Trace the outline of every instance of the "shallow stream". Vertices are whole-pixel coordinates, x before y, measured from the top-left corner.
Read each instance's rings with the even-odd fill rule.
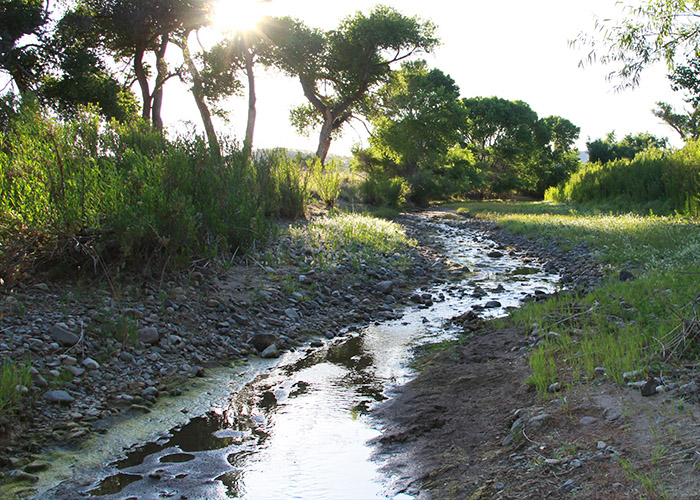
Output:
[[[158,403],[152,412],[112,428],[106,435],[97,437],[76,455],[56,457],[51,477],[42,478],[36,498],[159,499],[337,499],[411,499],[408,494],[391,492],[391,477],[387,477],[370,441],[381,434],[380,424],[371,417],[370,408],[387,398],[393,388],[411,379],[410,359],[418,345],[448,340],[456,334],[447,321],[476,307],[482,317],[505,315],[509,307],[517,307],[524,299],[556,291],[558,276],[543,272],[538,265],[496,247],[492,241],[450,220],[423,215],[414,222],[434,240],[434,246],[454,263],[450,279],[415,292],[414,305],[402,306],[400,319],[376,323],[359,331],[347,331],[321,348],[296,350],[275,361],[255,360],[246,366],[212,371],[206,383],[183,397]]]

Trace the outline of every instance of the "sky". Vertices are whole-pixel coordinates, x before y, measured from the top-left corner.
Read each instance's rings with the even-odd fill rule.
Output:
[[[649,68],[643,74],[640,86],[633,90],[618,91],[605,77],[615,67],[592,64],[581,67],[579,63],[587,50],[572,48],[569,42],[581,32],[593,34],[596,19],[621,19],[625,10],[614,0],[500,0],[456,2],[452,0],[408,0],[394,1],[348,0],[343,2],[323,0],[272,0],[261,5],[261,13],[271,15],[288,15],[301,19],[309,26],[332,30],[341,19],[358,11],[366,12],[379,3],[392,6],[405,15],[429,19],[437,25],[441,45],[434,53],[421,55],[430,65],[450,75],[459,86],[463,97],[491,96],[524,101],[541,117],[557,115],[567,119],[582,129],[577,146],[583,151],[587,140],[600,138],[612,131],[620,138],[629,133],[649,132],[660,137],[668,137],[673,145],[682,145],[676,133],[650,113],[657,101],[663,100],[682,108],[682,95],[672,92],[663,64]],[[299,136],[289,123],[289,109],[305,102],[299,81],[271,72],[264,72],[260,69],[257,76],[257,114],[255,146],[259,148],[282,147],[315,151],[317,143],[316,132],[309,137]],[[164,118],[169,128],[179,128],[188,119],[199,128],[199,121],[193,99],[173,86],[165,98],[177,100],[177,106],[164,106]],[[247,104],[245,97],[233,97],[223,107],[232,111],[229,122],[217,124],[220,132],[243,138]],[[345,127],[343,136],[332,144],[330,154],[348,154],[355,142],[367,146],[367,133],[359,123]],[[220,10],[219,25],[225,25],[236,17],[233,13],[245,0],[219,0],[236,8]]]

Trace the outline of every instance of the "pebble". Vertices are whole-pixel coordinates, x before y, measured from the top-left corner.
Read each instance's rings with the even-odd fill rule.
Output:
[[[597,418],[590,416],[583,416],[578,422],[582,425],[591,425],[597,422],[598,420]]]
[[[71,347],[77,344],[80,339],[78,335],[69,330],[67,325],[64,323],[57,323],[50,329],[49,333],[52,339],[61,345],[65,347]]]
[[[83,360],[81,364],[88,370],[96,370],[100,368],[100,367],[99,363],[91,358],[88,357]]]

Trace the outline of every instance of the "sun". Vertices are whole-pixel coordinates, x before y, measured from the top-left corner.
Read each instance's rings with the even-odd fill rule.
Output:
[[[228,33],[243,32],[253,30],[266,14],[266,8],[271,0],[218,0],[214,6],[212,23],[216,30],[222,33]]]

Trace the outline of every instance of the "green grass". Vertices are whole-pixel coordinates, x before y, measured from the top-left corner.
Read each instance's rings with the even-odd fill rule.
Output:
[[[19,402],[22,396],[21,387],[29,387],[31,384],[31,377],[30,373],[31,365],[28,363],[19,363],[12,361],[4,361],[0,370],[0,417],[9,417],[18,407]]]
[[[294,246],[302,249],[307,258],[307,266],[328,269],[336,268],[342,265],[350,265],[353,269],[364,272],[386,266],[403,270],[408,264],[405,252],[416,243],[408,238],[401,226],[393,222],[366,215],[347,213],[336,213],[316,220],[306,225],[292,226],[288,232]]]
[[[548,301],[529,304],[513,312],[510,317],[501,321],[513,323],[543,336],[539,348],[529,355],[533,374],[530,381],[542,394],[551,382],[576,383],[594,378],[598,367],[604,368],[608,377],[621,384],[623,372],[639,369],[649,373],[662,371],[683,358],[695,361],[700,354],[700,333],[681,326],[698,324],[696,311],[700,309],[700,227],[692,220],[628,214],[612,215],[593,209],[585,211],[570,206],[539,202],[490,202],[461,204],[454,207],[473,216],[494,220],[509,231],[552,239],[568,249],[585,243],[610,276],[599,287],[584,296],[563,293]],[[621,283],[617,278],[620,269],[631,269],[637,279]],[[558,336],[548,336],[547,332],[556,332]]]

